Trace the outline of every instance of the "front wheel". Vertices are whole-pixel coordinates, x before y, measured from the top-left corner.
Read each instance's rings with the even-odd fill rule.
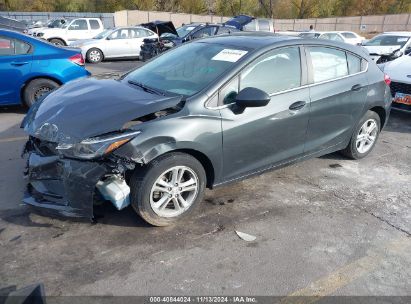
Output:
[[[131,203],[136,212],[147,222],[155,226],[168,226],[190,213],[194,208],[202,199],[206,183],[206,175],[203,167],[199,161],[190,155],[177,152],[167,154],[154,160],[143,170],[137,169],[131,178]]]
[[[49,42],[57,46],[65,46],[65,44],[63,40],[56,38],[52,39],[50,39]]]
[[[355,159],[360,159],[365,157],[371,152],[375,145],[379,136],[381,128],[381,123],[380,118],[378,114],[372,111],[367,111],[360,121],[356,128],[355,128],[349,144],[345,149],[341,151],[344,155],[350,158]]]

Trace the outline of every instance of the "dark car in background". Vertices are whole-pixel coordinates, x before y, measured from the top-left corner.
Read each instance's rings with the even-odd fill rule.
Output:
[[[70,83],[50,94],[29,111],[22,124],[29,136],[25,151],[29,155],[27,173],[28,187],[23,202],[36,207],[44,208],[69,216],[93,218],[93,201],[101,199],[110,200],[119,210],[130,204],[145,221],[158,226],[169,225],[189,213],[202,201],[204,190],[246,178],[274,168],[337,151],[353,159],[361,159],[371,152],[389,115],[391,104],[391,94],[382,72],[363,49],[343,43],[317,39],[308,40],[264,34],[235,33],[235,34],[193,41],[165,53],[117,80],[99,80],[91,78]]]
[[[255,18],[251,16],[245,15],[237,15],[232,18],[224,23],[225,25],[232,26],[238,29],[239,30],[245,30],[245,26],[252,22]]]
[[[144,61],[149,59],[169,49],[182,44],[183,43],[196,39],[226,34],[229,34],[240,31],[234,27],[222,24],[198,23],[192,23],[190,24],[184,25],[178,28],[175,33],[162,33],[159,40],[154,39],[150,39],[144,40],[144,43],[141,48],[141,53],[140,58]]]
[[[26,35],[15,32],[0,29],[0,105],[4,105],[23,104],[29,107],[33,105],[42,95],[51,91],[65,83],[74,79],[90,75],[84,66],[84,60],[81,54],[80,50],[57,47],[51,44]]]
[[[17,31],[20,32],[24,32],[26,28],[26,24],[20,21],[13,19],[0,16],[0,29],[4,29]]]
[[[174,25],[171,21],[152,21],[154,22],[150,22],[137,25],[141,26],[146,28],[152,31],[158,35],[159,37],[164,34],[169,33],[167,34],[178,35]]]

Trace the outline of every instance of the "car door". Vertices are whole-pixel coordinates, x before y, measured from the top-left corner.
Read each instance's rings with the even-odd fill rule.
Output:
[[[303,153],[305,139],[309,116],[309,89],[302,86],[306,80],[305,68],[305,61],[301,61],[300,47],[294,46],[270,51],[261,56],[250,64],[235,78],[219,91],[220,112],[222,119],[223,141],[223,175],[225,180],[231,180],[278,164],[285,163],[299,157]],[[237,109],[234,101],[238,91],[248,87],[254,87],[269,93],[271,100],[265,107],[251,108],[246,108],[242,111]]]
[[[68,26],[67,31],[67,38],[69,43],[80,39],[86,39],[91,38],[90,35],[89,27],[88,23],[86,19],[78,19],[76,20],[75,20]]]
[[[31,55],[32,48],[29,44],[23,41],[4,36],[0,36],[0,79],[3,79],[0,82],[0,104],[12,104],[20,102],[20,91],[26,75],[30,73],[32,62],[32,53]]]
[[[351,77],[349,74],[349,67],[345,51],[340,49],[330,47],[318,46],[311,46],[306,48],[307,59],[309,68],[309,80],[312,84],[310,87],[310,96],[311,100],[310,111],[310,115],[305,152],[308,153],[325,150],[338,145],[346,141],[351,136],[352,130],[364,106],[366,98],[366,87],[368,83],[365,73],[353,71]],[[361,70],[361,61],[359,61],[360,69]]]
[[[106,45],[105,57],[123,57],[130,56],[131,50],[131,48],[129,36],[129,29],[125,28],[114,31],[111,35],[110,34],[106,40],[105,47]]]

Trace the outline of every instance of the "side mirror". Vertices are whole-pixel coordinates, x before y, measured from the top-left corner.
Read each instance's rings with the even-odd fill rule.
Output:
[[[265,92],[259,89],[251,87],[246,87],[237,94],[235,101],[237,106],[244,108],[249,107],[262,107],[267,105],[271,99],[271,97]]]
[[[411,47],[408,47],[404,52],[405,55],[407,55],[411,53]]]

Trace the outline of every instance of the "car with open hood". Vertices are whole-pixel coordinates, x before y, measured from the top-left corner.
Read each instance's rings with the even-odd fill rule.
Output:
[[[28,155],[26,175],[28,184],[23,201],[31,206],[55,211],[62,215],[93,218],[93,202],[100,200],[111,201],[119,210],[131,205],[142,218],[153,225],[162,226],[169,225],[191,213],[201,201],[206,187],[211,188],[240,180],[265,171],[336,151],[341,151],[350,158],[361,159],[371,152],[388,117],[391,105],[391,94],[382,72],[363,49],[346,44],[320,39],[303,39],[255,33],[239,33],[231,35],[202,39],[186,43],[163,54],[116,80],[89,79],[74,81],[51,93],[33,106],[21,124],[30,137],[23,152]]]
[[[176,33],[166,32],[159,35],[161,39],[151,39],[149,38],[145,39],[141,48],[142,50],[141,59],[144,61],[156,56],[174,47],[193,40],[203,38],[234,33],[239,31],[237,28],[227,25],[207,23],[192,23],[179,27],[176,31]]]

